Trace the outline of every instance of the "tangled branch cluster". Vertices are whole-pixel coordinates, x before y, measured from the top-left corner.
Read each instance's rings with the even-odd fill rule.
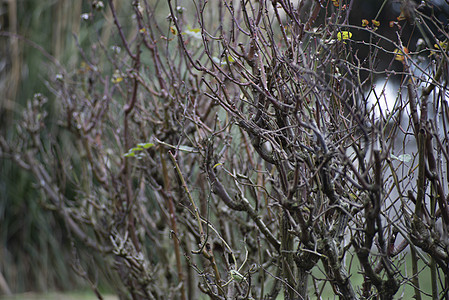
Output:
[[[61,71],[52,85],[57,100],[58,122],[45,120],[45,97],[37,95],[27,108],[17,136],[18,148],[1,138],[1,153],[32,173],[45,196],[44,206],[55,211],[65,222],[73,240],[103,254],[122,298],[145,299],[197,299],[202,292],[212,299],[275,299],[282,292],[285,299],[307,299],[312,294],[320,298],[326,290],[344,299],[393,298],[406,285],[414,286],[416,296],[429,293],[438,298],[448,293],[449,282],[448,144],[448,109],[446,84],[447,42],[425,60],[416,52],[405,52],[399,23],[389,30],[396,32],[393,40],[371,28],[348,24],[352,2],[300,1],[296,6],[286,1],[194,1],[193,6],[178,6],[172,1],[154,6],[147,0],[133,2],[133,21],[123,19],[110,0],[108,5],[119,46],[109,48],[98,41],[89,49],[80,48],[84,63],[74,72]],[[377,77],[401,77],[393,107],[384,109],[385,94],[374,88]],[[433,281],[432,291],[420,289],[418,260],[423,261]],[[377,61],[387,59],[401,66],[399,71],[376,71]],[[438,21],[413,10],[425,32],[427,21],[439,28]],[[358,47],[370,47],[369,56],[357,56]],[[370,35],[370,41],[357,40],[357,31]],[[406,256],[411,256],[412,274],[406,271]],[[168,13],[167,19],[158,22],[155,14]],[[434,46],[425,44],[423,52]],[[400,55],[389,48],[403,50]]]

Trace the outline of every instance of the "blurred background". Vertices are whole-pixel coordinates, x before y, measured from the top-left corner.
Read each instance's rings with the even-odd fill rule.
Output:
[[[51,118],[52,106],[57,104],[57,99],[52,98],[52,94],[47,83],[48,79],[55,75],[55,65],[63,65],[68,71],[78,67],[80,63],[80,52],[78,47],[89,44],[91,39],[101,38],[104,44],[108,44],[112,22],[106,22],[111,19],[105,11],[104,18],[89,18],[94,4],[102,5],[102,1],[29,1],[11,0],[0,2],[0,134],[8,141],[15,134],[14,123],[19,117],[28,100],[32,99],[35,93],[41,93],[49,98],[49,118]],[[0,164],[0,294],[22,293],[30,291],[43,292],[88,289],[89,284],[71,268],[76,262],[74,258],[83,253],[74,254],[62,222],[56,215],[40,206],[44,195],[34,188],[30,176],[8,160],[1,159]],[[129,1],[115,0],[117,7],[125,15],[131,6],[121,4]],[[99,271],[99,281],[108,289],[107,281]]]

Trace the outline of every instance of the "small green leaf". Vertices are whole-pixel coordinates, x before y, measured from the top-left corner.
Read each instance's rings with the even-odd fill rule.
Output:
[[[345,40],[349,40],[352,36],[352,33],[348,31],[342,31],[337,33],[337,37],[338,41],[343,41],[343,43],[346,43]]]
[[[357,198],[358,198],[355,194],[351,193],[349,195],[353,200],[357,200]]]
[[[156,138],[153,139],[160,145],[163,145],[172,149],[174,149],[186,152],[192,153],[196,153],[199,151],[195,149],[195,148],[187,146],[182,145],[178,146],[175,146],[164,142]]]
[[[143,158],[145,154],[139,153],[136,156],[136,152],[139,152],[152,147],[156,145],[153,143],[147,142],[149,143],[139,143],[134,147],[128,150],[128,152],[124,154],[124,157],[135,157],[139,159]]]
[[[198,28],[194,28],[196,29],[188,29],[184,32],[188,35],[193,38],[201,40],[202,38],[201,34],[201,30]]]
[[[126,153],[125,152],[124,157],[134,157],[135,155],[136,154],[132,151]]]
[[[153,147],[155,145],[152,143],[140,143],[136,145],[141,148],[146,149]]]
[[[231,55],[230,55],[227,56],[229,62],[231,63],[236,61],[235,60]]]
[[[182,146],[177,147],[180,151],[189,152],[189,153],[198,152],[195,149],[195,148],[187,146],[186,146],[180,145]]]
[[[240,282],[245,279],[245,277],[239,273],[239,272],[235,270],[231,270],[230,273],[231,276],[235,281]]]
[[[348,31],[342,31],[337,33],[337,39],[340,41],[344,40],[349,39],[352,37],[352,33]]]
[[[396,160],[403,162],[409,162],[413,159],[412,158],[410,154],[405,154],[397,156],[396,156],[392,154],[391,153],[391,157]]]

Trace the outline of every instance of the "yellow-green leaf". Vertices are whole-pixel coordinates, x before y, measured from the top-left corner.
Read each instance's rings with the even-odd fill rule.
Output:
[[[352,37],[352,33],[348,31],[342,31],[337,33],[337,39],[340,41],[344,41],[350,39]]]
[[[193,38],[201,40],[202,38],[201,33],[201,29],[197,28],[191,29],[190,28],[186,30],[185,33],[186,34]]]
[[[147,149],[154,146],[154,144],[152,143],[141,143],[137,144],[137,146],[142,148]]]
[[[124,154],[124,157],[134,157],[135,155],[135,153],[133,152],[127,152],[128,153]]]

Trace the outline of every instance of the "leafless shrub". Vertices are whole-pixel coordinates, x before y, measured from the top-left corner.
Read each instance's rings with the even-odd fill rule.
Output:
[[[59,73],[52,85],[61,110],[57,130],[51,130],[45,119],[45,98],[39,94],[30,102],[18,131],[18,148],[1,138],[1,153],[32,173],[48,200],[44,205],[62,217],[75,241],[103,254],[110,273],[118,274],[117,287],[121,297],[137,299],[196,298],[203,293],[214,299],[274,299],[281,293],[288,299],[320,298],[327,289],[343,299],[373,298],[390,299],[405,292],[400,286],[413,286],[416,298],[430,294],[436,299],[448,294],[449,238],[448,183],[448,112],[446,83],[447,43],[436,48],[426,43],[423,49],[433,52],[430,58],[419,63],[418,52],[407,52],[400,35],[405,21],[393,19],[392,29],[397,31],[396,39],[388,39],[376,30],[376,23],[349,25],[348,20],[351,3],[316,2],[260,1],[195,2],[189,7],[169,1],[166,8],[153,5],[146,1],[135,1],[133,25],[126,28],[110,0],[109,5],[119,43],[112,48],[97,42],[91,49],[80,49],[84,62],[76,71]],[[396,90],[394,106],[385,107],[385,88],[379,92],[373,84],[379,76],[387,77],[402,73],[401,85]],[[385,51],[402,64],[402,70],[376,72],[373,67]],[[437,20],[413,10],[422,29],[430,21],[438,28],[442,27]],[[430,272],[432,289],[421,289],[419,282],[423,272]],[[368,57],[357,57],[358,44],[368,44],[372,50]],[[405,257],[410,251],[412,259],[412,274],[406,272]],[[156,23],[155,11],[169,13],[165,21]],[[370,41],[357,40],[356,32],[369,33]],[[394,46],[395,52],[384,50],[379,42]],[[364,277],[361,285],[354,280],[358,271]],[[425,262],[423,270],[418,268],[418,260]],[[325,18],[318,23],[319,13]]]

